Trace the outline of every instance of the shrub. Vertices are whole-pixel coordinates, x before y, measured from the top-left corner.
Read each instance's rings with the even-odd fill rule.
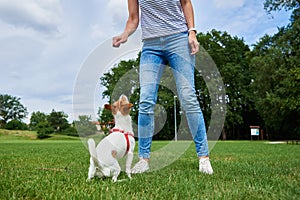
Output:
[[[36,125],[37,134],[37,138],[42,139],[44,139],[50,137],[49,135],[54,132],[54,130],[52,126],[51,126],[49,122],[45,121],[43,122],[38,123],[37,127]]]
[[[70,127],[66,129],[61,133],[64,135],[73,136],[78,137],[79,136],[75,127],[70,126]]]
[[[4,128],[10,130],[26,130],[28,129],[27,124],[24,123],[18,120],[14,119],[14,120],[9,121],[5,126]]]
[[[96,127],[93,125],[86,126],[82,126],[75,124],[77,125],[76,128],[78,132],[78,136],[79,135],[83,137],[95,134],[97,131]]]

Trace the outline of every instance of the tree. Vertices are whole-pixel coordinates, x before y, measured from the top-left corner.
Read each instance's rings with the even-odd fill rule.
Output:
[[[62,134],[70,136],[77,137],[79,136],[75,125],[75,122],[73,122],[70,126],[69,128],[65,129],[62,133]]]
[[[38,112],[33,112],[30,119],[30,123],[29,126],[31,130],[36,130],[38,124],[41,123],[46,122],[47,120],[47,114],[43,113],[44,112],[36,111]]]
[[[13,120],[18,120],[20,121],[26,117],[28,113],[27,110],[27,108],[22,105],[20,101],[20,98],[5,94],[4,95],[0,94],[0,128],[2,123],[4,126],[8,121]]]
[[[107,88],[108,89],[104,91],[102,95],[103,97],[107,97],[111,100],[109,102],[117,100],[121,94],[126,94],[124,95],[128,96],[133,93],[131,92],[136,89],[139,86],[138,81],[138,74],[139,58],[135,60],[132,59],[127,61],[122,61],[117,65],[112,68],[109,72],[104,74],[100,79],[101,83],[101,85]]]
[[[280,28],[278,32],[273,36],[264,36],[254,47],[252,54],[251,66],[255,74],[253,85],[254,91],[257,98],[255,104],[256,107],[264,121],[264,126],[268,131],[271,139],[285,139],[300,138],[300,130],[299,126],[300,122],[300,68],[299,70],[300,62],[300,43],[299,39],[300,25],[300,21],[299,2],[291,1],[285,1],[280,3],[279,1],[266,1],[274,4],[270,4],[271,11],[275,11],[282,7],[286,7],[289,9],[294,9],[293,14],[291,17],[291,22],[288,26]]]
[[[105,109],[103,108],[99,108],[98,113],[99,120],[101,124],[108,124],[108,123],[113,121],[113,116],[110,110]]]
[[[297,8],[299,8],[300,4],[299,0],[265,0],[264,7],[265,10],[269,13],[273,11],[278,11],[282,9],[285,9],[286,11],[291,10]]]
[[[78,117],[79,119],[80,120],[73,122],[75,123],[78,134],[79,135],[83,137],[86,136],[92,135],[96,133],[97,131],[96,126],[92,123],[91,118],[91,116],[83,115],[82,115]]]
[[[205,34],[200,32],[197,37],[201,45],[212,58],[221,74],[225,86],[226,96],[224,100],[227,105],[225,127],[223,131],[223,139],[247,138],[248,134],[243,136],[243,133],[247,133],[248,127],[256,123],[258,119],[258,115],[255,109],[251,89],[249,86],[253,77],[252,71],[249,67],[249,61],[248,54],[251,52],[249,48],[241,38],[231,36],[226,32],[222,32],[214,30]],[[209,94],[205,83],[202,78],[202,73],[196,75],[196,89],[199,90],[201,108],[205,109],[203,112],[206,120],[209,120],[211,113],[211,101],[209,98]],[[210,80],[215,80],[217,78],[215,74],[206,74],[210,76]],[[206,64],[201,57],[199,63],[203,63],[202,65]],[[204,68],[207,66],[200,66],[200,68]]]
[[[38,123],[36,127],[37,134],[37,138],[42,139],[44,139],[50,137],[49,135],[53,133],[54,131],[54,129],[48,121],[42,121]]]
[[[55,111],[54,108],[47,118],[47,120],[54,130],[55,132],[59,132],[60,133],[64,130],[66,129],[70,126],[67,119],[68,115],[66,114],[62,111]]]

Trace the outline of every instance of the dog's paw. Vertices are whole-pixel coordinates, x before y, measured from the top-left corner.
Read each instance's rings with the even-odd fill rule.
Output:
[[[86,182],[91,182],[92,180],[92,178],[88,178],[87,177]]]
[[[112,179],[113,183],[117,182],[117,177],[113,176]]]

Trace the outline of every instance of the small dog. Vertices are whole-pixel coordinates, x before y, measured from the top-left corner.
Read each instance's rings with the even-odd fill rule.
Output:
[[[90,154],[90,165],[87,180],[91,180],[94,176],[103,177],[112,177],[112,181],[116,183],[117,178],[121,171],[118,160],[126,155],[127,155],[126,164],[126,172],[127,176],[131,179],[131,166],[133,158],[133,153],[135,145],[135,141],[132,127],[132,123],[131,118],[129,114],[131,108],[133,104],[129,103],[128,99],[125,95],[121,95],[118,101],[117,101],[111,105],[107,104],[105,105],[105,109],[111,110],[114,117],[115,123],[115,127],[111,130],[109,135],[99,142],[96,148],[95,142],[92,138],[88,140],[88,146]]]

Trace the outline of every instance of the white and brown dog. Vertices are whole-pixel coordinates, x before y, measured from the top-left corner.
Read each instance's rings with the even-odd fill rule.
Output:
[[[88,140],[88,146],[90,154],[90,165],[87,180],[91,180],[94,176],[103,177],[112,177],[113,182],[116,182],[121,170],[118,160],[126,155],[127,155],[126,164],[126,172],[129,178],[131,178],[131,166],[133,158],[133,153],[135,145],[135,141],[132,127],[132,123],[131,118],[129,114],[132,104],[128,102],[128,98],[124,95],[121,95],[118,101],[117,101],[111,105],[107,104],[105,106],[106,109],[111,110],[114,117],[115,123],[115,127],[111,130],[109,135],[104,138],[96,147],[95,142],[92,138]]]

